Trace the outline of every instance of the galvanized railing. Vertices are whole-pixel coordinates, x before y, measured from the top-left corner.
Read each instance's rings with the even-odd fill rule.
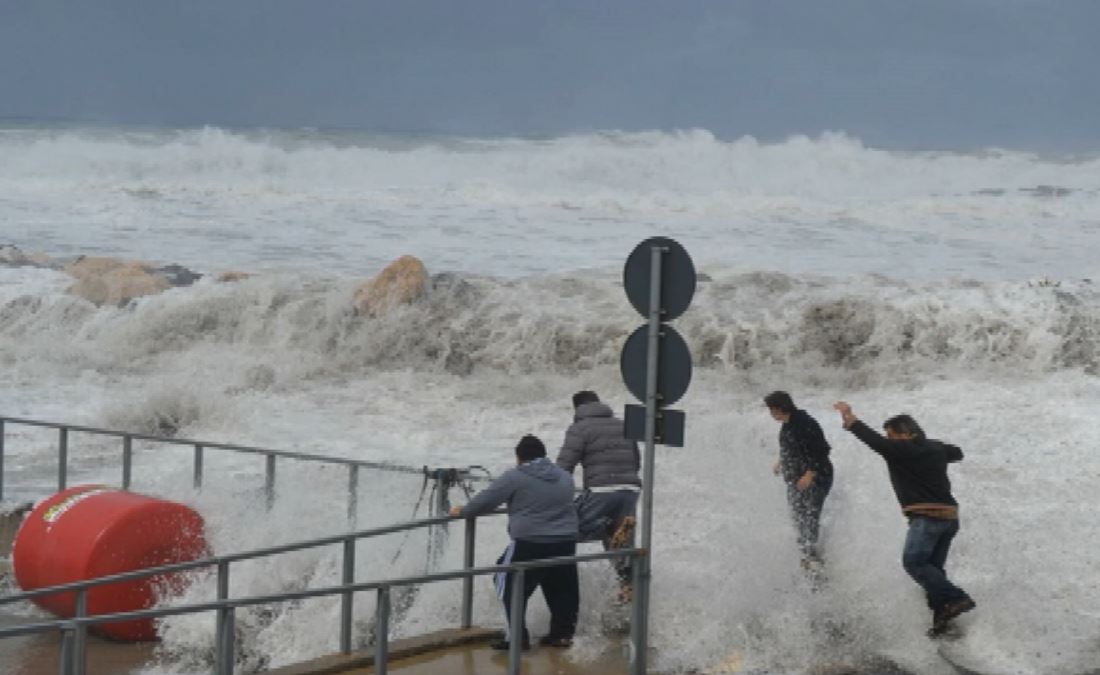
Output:
[[[86,641],[88,626],[211,611],[216,611],[216,638],[215,675],[233,675],[235,659],[235,609],[239,607],[286,602],[316,597],[341,595],[340,648],[343,653],[351,652],[353,595],[357,592],[377,590],[374,673],[384,675],[387,670],[391,588],[449,580],[462,579],[461,628],[472,626],[474,577],[503,572],[515,572],[512,581],[509,674],[520,673],[522,640],[514,638],[521,635],[524,600],[523,590],[526,570],[557,565],[627,557],[636,558],[647,554],[643,549],[626,549],[494,566],[474,567],[476,519],[465,519],[463,569],[370,582],[357,583],[354,579],[355,543],[359,539],[438,525],[458,518],[437,517],[257,550],[141,570],[1,597],[0,604],[22,601],[46,595],[67,592],[77,592],[76,613],[73,618],[0,629],[0,639],[57,630],[62,632],[60,675],[84,675],[86,671]],[[229,565],[233,562],[328,545],[343,544],[342,584],[338,586],[247,598],[228,599]],[[93,616],[86,616],[87,591],[93,587],[212,566],[217,567],[217,601],[182,606]]]
[[[269,509],[275,500],[276,474],[276,460],[281,459],[344,466],[348,472],[347,505],[348,521],[354,523],[358,508],[359,472],[363,469],[422,475],[425,469],[382,462],[365,461],[339,457],[234,444],[159,436],[93,427],[21,418],[0,416],[0,503],[4,498],[5,477],[4,469],[6,425],[19,425],[53,429],[58,432],[57,447],[57,485],[59,492],[67,487],[68,479],[70,434],[76,432],[117,438],[121,440],[121,488],[127,490],[131,487],[133,460],[133,441],[138,440],[193,448],[193,485],[196,490],[203,486],[204,456],[206,450],[220,450],[238,453],[263,455],[265,459],[265,502]]]

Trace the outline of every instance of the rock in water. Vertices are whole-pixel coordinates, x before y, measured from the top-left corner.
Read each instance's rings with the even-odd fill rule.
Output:
[[[23,251],[17,246],[5,244],[0,246],[0,265],[12,267],[26,267],[55,268],[59,265],[47,256],[40,253],[27,253]]]
[[[71,294],[76,295],[98,306],[108,305],[123,306],[135,298],[159,293],[176,286],[189,286],[202,276],[178,265],[170,265],[158,267],[137,261],[129,261],[105,257],[82,256],[63,268],[78,280],[67,290]]]
[[[216,279],[219,282],[224,283],[228,283],[242,281],[251,277],[251,273],[239,271],[226,271],[219,274]]]
[[[429,282],[429,276],[423,263],[416,257],[405,255],[392,262],[373,278],[357,288],[353,297],[353,304],[359,313],[369,315],[379,315],[400,304],[409,304],[423,297],[427,290]]]

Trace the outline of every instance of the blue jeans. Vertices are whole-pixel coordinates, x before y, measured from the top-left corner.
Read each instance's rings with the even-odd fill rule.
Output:
[[[610,549],[610,537],[626,517],[635,515],[639,492],[625,489],[612,492],[602,492],[596,493],[585,490],[575,501],[579,523],[579,541],[602,541],[605,550]],[[629,582],[633,576],[630,558],[618,558],[611,562],[622,582]],[[632,535],[629,546],[634,547],[634,539]]]
[[[948,603],[967,598],[967,594],[948,580],[944,568],[951,542],[959,529],[959,520],[938,519],[920,516],[910,517],[902,560],[905,571],[925,590],[928,606],[934,611],[938,610]]]

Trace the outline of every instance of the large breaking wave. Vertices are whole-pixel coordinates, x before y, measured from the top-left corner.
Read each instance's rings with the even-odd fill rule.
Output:
[[[359,316],[351,309],[351,284],[282,277],[255,278],[234,284],[205,283],[137,301],[122,309],[97,309],[56,289],[35,291],[8,286],[0,297],[0,335],[13,346],[4,353],[12,366],[118,370],[158,368],[185,358],[190,367],[219,367],[231,386],[263,386],[359,371],[408,369],[470,375],[488,371],[568,373],[615,365],[626,336],[641,322],[623,298],[621,285],[612,273],[594,273],[512,280],[439,274],[427,298],[380,317]],[[765,371],[803,382],[874,383],[898,376],[966,371],[1043,373],[1061,369],[1081,369],[1095,374],[1100,364],[1100,288],[1090,281],[952,282],[914,285],[878,277],[844,279],[799,277],[778,273],[712,273],[702,281],[692,310],[676,325],[689,342],[697,366],[729,370],[750,379]]]

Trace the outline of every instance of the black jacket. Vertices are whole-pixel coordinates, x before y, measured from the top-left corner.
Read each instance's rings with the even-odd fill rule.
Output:
[[[808,470],[812,470],[823,479],[833,476],[833,468],[829,458],[830,447],[819,424],[804,410],[799,409],[791,413],[790,419],[781,426],[779,435],[781,471],[785,482],[791,484],[797,481]]]
[[[896,496],[903,510],[915,504],[940,504],[954,506],[958,505],[951,493],[951,485],[947,473],[947,463],[962,461],[963,452],[956,446],[929,439],[897,440],[887,439],[857,419],[848,430],[885,459]]]

